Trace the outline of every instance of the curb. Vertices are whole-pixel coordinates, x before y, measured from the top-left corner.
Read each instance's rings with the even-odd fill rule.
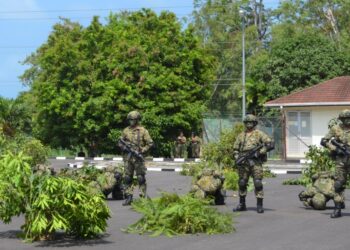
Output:
[[[150,167],[146,167],[147,172],[148,171],[161,172],[178,172],[182,171],[182,167],[168,168]],[[270,171],[275,174],[300,174],[303,172],[300,170],[284,170],[271,168]],[[67,166],[71,168],[79,168],[83,167],[83,163],[81,162],[77,162],[79,163],[68,163]],[[101,169],[105,168],[107,166],[103,165],[94,165],[96,168]]]
[[[55,157],[51,157],[48,159],[63,160],[83,160],[103,161],[107,160],[112,161],[123,161],[123,158],[121,157],[115,157],[111,158],[105,157],[92,157],[94,158],[88,157],[66,157],[59,156]],[[148,161],[155,162],[199,162],[201,161],[200,158],[150,158],[146,158],[145,161],[150,162]]]

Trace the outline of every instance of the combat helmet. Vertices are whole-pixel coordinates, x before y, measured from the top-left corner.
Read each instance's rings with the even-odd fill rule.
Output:
[[[129,112],[127,116],[127,120],[135,120],[133,119],[137,120],[141,120],[141,114],[137,111],[133,111]]]
[[[348,109],[344,109],[339,115],[339,117],[338,117],[340,121],[341,121],[343,125],[350,126],[350,110]]]
[[[350,110],[348,109],[344,109],[344,110],[340,112],[342,113],[340,113],[338,118],[341,120],[348,118],[350,118]]]
[[[249,115],[246,115],[243,121],[244,123],[249,122],[253,122],[257,124],[258,122],[257,118],[255,118],[257,117],[251,114],[247,114]]]
[[[314,209],[319,210],[324,210],[326,207],[326,197],[321,193],[317,193],[313,196],[312,201],[312,205]]]

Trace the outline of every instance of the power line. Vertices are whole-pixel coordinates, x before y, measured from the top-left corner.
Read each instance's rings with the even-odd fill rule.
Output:
[[[82,12],[101,11],[120,11],[137,10],[144,9],[142,8],[149,9],[172,9],[189,8],[193,8],[193,6],[161,6],[149,7],[121,8],[113,8],[93,9],[71,9],[43,10],[25,10],[5,11],[0,11],[0,14],[11,14],[30,13],[47,13],[66,12]]]

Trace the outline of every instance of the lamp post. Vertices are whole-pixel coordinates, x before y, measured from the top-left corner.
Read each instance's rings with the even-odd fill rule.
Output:
[[[243,120],[246,114],[246,101],[245,76],[245,18],[246,10],[242,8],[239,10],[239,14],[242,19],[242,120]]]

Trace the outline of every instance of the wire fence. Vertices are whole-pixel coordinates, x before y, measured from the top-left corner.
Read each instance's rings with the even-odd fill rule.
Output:
[[[203,119],[203,143],[213,142],[217,142],[220,138],[221,133],[226,130],[232,129],[236,123],[241,123],[242,121],[241,116],[229,115],[223,116],[205,116]],[[269,159],[282,159],[284,155],[283,125],[281,117],[258,117],[258,124],[257,129],[261,130],[270,136],[274,140],[275,144],[275,149],[268,153]]]

